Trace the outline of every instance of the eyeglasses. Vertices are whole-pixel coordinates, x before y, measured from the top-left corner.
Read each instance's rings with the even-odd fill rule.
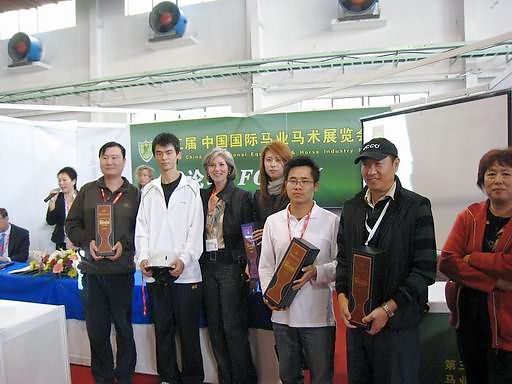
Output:
[[[302,186],[307,186],[310,184],[314,183],[314,180],[304,179],[288,179],[290,180],[286,180],[286,183],[293,187],[299,186],[304,187]]]

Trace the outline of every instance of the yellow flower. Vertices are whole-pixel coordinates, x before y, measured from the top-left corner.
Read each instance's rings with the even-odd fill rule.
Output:
[[[69,270],[68,275],[71,278],[73,278],[77,276],[78,275],[77,271],[73,268]]]

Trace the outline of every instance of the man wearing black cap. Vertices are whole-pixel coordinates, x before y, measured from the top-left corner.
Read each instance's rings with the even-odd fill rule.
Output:
[[[396,174],[400,162],[396,146],[387,139],[375,138],[364,144],[354,163],[361,163],[361,171],[366,187],[353,198],[344,203],[339,229],[336,286],[342,318],[347,328],[348,373],[350,384],[388,383],[397,384],[418,384],[419,357],[419,327],[428,297],[428,286],[434,283],[436,268],[436,251],[433,221],[429,199],[403,188]],[[354,282],[354,255],[363,253],[372,257],[374,270],[372,280],[371,309],[362,320],[362,324],[356,325],[352,318],[355,303],[352,289]]]

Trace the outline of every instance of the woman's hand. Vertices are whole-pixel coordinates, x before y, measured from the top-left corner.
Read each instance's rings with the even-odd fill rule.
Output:
[[[257,229],[253,231],[252,235],[252,239],[258,246],[261,242],[261,241],[263,233],[263,229]]]
[[[56,202],[60,189],[58,188],[54,189],[52,189],[49,193],[49,195],[53,195],[52,196],[48,202],[49,204],[49,210],[52,211],[56,208],[55,207]]]
[[[497,288],[504,291],[512,291],[512,282],[505,280],[502,279],[498,279],[496,282],[496,288]]]

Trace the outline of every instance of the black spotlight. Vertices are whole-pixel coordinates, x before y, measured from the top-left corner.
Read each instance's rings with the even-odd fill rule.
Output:
[[[372,18],[376,18],[380,16],[379,4],[379,0],[338,0],[338,3],[341,9],[341,15],[340,19],[344,20],[357,19]]]
[[[41,60],[42,54],[42,45],[40,41],[34,37],[22,32],[18,32],[12,36],[8,42],[8,54],[12,61],[12,66],[24,65]]]
[[[149,23],[154,35],[150,41],[183,36],[185,32],[187,24],[187,19],[184,13],[179,9],[177,5],[169,1],[163,1],[155,6],[152,10],[149,16]]]

